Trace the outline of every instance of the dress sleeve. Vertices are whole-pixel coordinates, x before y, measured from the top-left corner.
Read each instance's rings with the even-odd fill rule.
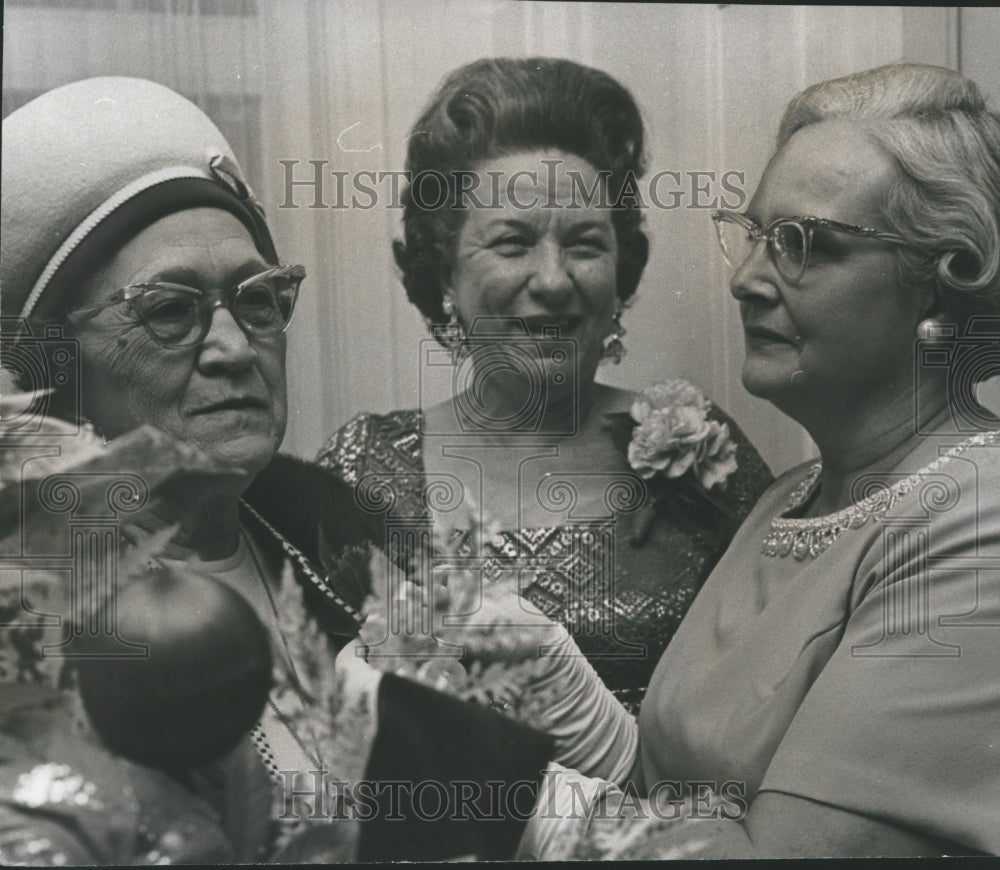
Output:
[[[105,752],[102,747],[63,727],[60,707],[50,715],[57,723],[46,736],[43,755],[32,745],[0,730],[0,866],[16,864],[50,866],[179,863],[228,863],[250,857],[233,848],[213,808],[166,774],[131,763]]]
[[[319,451],[316,461],[321,466],[332,470],[348,483],[354,485],[363,475],[365,467],[364,459],[371,436],[372,426],[372,414],[362,413],[352,419],[333,434]]]
[[[761,789],[803,797],[991,854],[1000,853],[1000,502],[996,487],[996,461],[975,476],[941,475],[936,492],[926,491],[886,517],[857,570],[852,603],[839,644],[795,714],[764,777]]]

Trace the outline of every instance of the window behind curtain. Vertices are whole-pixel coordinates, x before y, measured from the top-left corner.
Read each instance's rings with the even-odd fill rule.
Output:
[[[3,117],[50,89],[83,78],[106,75],[144,77],[170,87],[200,107],[215,122],[232,147],[252,186],[258,189],[262,173],[260,147],[262,125],[260,84],[246,72],[254,67],[246,62],[257,49],[259,37],[257,0],[5,0],[7,33],[39,34],[38,40],[19,38],[18,45],[5,44],[2,100]],[[144,48],[151,45],[160,49],[154,52]]]

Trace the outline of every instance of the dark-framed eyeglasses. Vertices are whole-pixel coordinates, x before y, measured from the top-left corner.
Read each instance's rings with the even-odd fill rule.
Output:
[[[185,347],[201,343],[208,334],[215,309],[225,307],[247,335],[267,337],[283,332],[291,321],[300,285],[306,274],[303,265],[289,265],[272,268],[248,278],[225,291],[221,298],[214,298],[201,290],[171,282],[157,282],[133,284],[119,290],[111,300],[76,309],[65,317],[72,325],[91,318],[104,309],[119,304],[126,304],[156,342],[163,347]]]
[[[895,234],[871,228],[852,225],[813,216],[780,217],[764,228],[742,213],[716,209],[711,215],[717,231],[719,243],[728,264],[735,272],[750,258],[761,239],[766,239],[771,259],[781,276],[790,283],[794,284],[800,281],[808,266],[814,231],[819,229],[860,237],[875,239],[901,245],[908,244],[905,239]]]

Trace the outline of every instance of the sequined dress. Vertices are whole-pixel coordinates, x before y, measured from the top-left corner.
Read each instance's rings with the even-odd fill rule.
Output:
[[[648,529],[637,535],[642,510],[613,510],[609,516],[550,527],[504,530],[486,544],[485,582],[514,567],[521,571],[523,595],[552,619],[565,625],[608,687],[631,713],[636,713],[655,666],[702,583],[721,554],[735,526],[725,536],[709,524],[683,527],[657,510]],[[318,464],[331,468],[354,486],[361,505],[384,511],[389,524],[411,522],[431,524],[428,503],[434,505],[435,483],[424,471],[420,411],[402,410],[383,415],[361,414],[335,433],[318,456]],[[738,522],[743,519],[772,480],[769,469],[733,421],[716,408],[710,416],[727,423],[737,444],[738,469],[727,483],[727,499]]]

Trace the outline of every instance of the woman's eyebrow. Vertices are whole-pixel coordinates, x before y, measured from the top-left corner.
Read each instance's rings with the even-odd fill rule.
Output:
[[[487,230],[512,228],[522,230],[530,229],[531,225],[527,222],[513,217],[499,217],[499,216],[487,222],[486,227]]]
[[[237,283],[271,269],[276,267],[270,264],[261,259],[255,259],[247,261],[231,273],[231,277],[232,283]]]
[[[206,282],[203,273],[190,267],[182,266],[171,266],[158,271],[151,277],[137,283],[155,283],[162,282],[180,284],[198,289]],[[272,267],[262,261],[255,259],[246,261],[227,273],[226,284],[235,284],[247,278],[265,271]]]
[[[141,281],[133,283],[153,283],[164,282],[182,284],[188,286],[196,286],[199,279],[197,271],[188,267],[178,266],[172,266],[158,271],[151,276]]]
[[[566,228],[566,232],[584,232],[592,230],[596,230],[608,233],[613,232],[613,227],[604,222],[593,220],[584,220],[569,224]]]
[[[529,231],[534,229],[534,224],[530,222],[511,217],[501,217],[497,216],[486,224],[486,230],[503,229],[508,228]],[[602,231],[609,232],[613,229],[607,223],[591,219],[585,219],[580,221],[570,223],[564,228],[566,232],[582,232],[596,229]]]

